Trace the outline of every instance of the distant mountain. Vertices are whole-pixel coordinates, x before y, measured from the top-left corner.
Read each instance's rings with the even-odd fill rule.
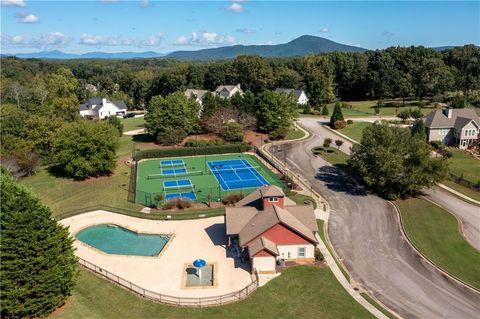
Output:
[[[31,58],[48,59],[124,59],[147,58],[155,58],[164,56],[164,54],[156,52],[151,51],[143,52],[122,52],[116,53],[94,52],[90,52],[82,54],[77,54],[65,53],[61,51],[56,50],[52,51],[45,51],[30,53],[6,54],[2,54],[2,56],[14,56],[25,59]]]
[[[176,51],[166,55],[167,58],[187,60],[194,60],[201,59],[205,60],[212,59],[227,59],[234,58],[239,55],[246,54],[254,54],[266,57],[276,57],[301,56],[313,53],[342,52],[364,52],[366,49],[354,46],[345,45],[320,37],[308,35],[304,35],[289,42],[284,44],[272,45],[237,45],[224,47],[205,49],[193,51]]]
[[[435,47],[431,48],[434,49],[436,51],[440,52],[450,49],[457,47],[458,46],[442,46],[440,47]]]

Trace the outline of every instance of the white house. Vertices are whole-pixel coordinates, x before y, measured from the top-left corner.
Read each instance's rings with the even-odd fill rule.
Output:
[[[90,99],[85,103],[80,105],[79,108],[80,115],[85,118],[104,119],[110,116],[122,116],[127,113],[127,109],[126,104],[122,101],[110,101],[105,98],[99,98],[95,97]]]
[[[190,98],[195,97],[196,102],[201,106],[203,105],[203,99],[208,90],[196,89],[187,89],[184,93],[187,98]]]
[[[215,91],[215,94],[219,95],[220,97],[227,98],[227,99],[232,97],[233,96],[237,93],[238,93],[243,96],[243,92],[241,88],[240,84],[236,84],[238,85],[222,85],[218,87]]]
[[[304,90],[289,88],[277,88],[275,91],[278,93],[285,93],[294,97],[298,105],[306,105],[308,102],[309,101],[307,96]]]

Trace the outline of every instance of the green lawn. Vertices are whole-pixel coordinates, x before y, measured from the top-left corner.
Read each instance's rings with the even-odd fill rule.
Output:
[[[347,280],[348,281],[350,282],[350,277],[343,267],[339,262],[336,257],[336,256],[330,247],[327,240],[326,239],[324,228],[324,221],[322,220],[317,219],[317,224],[319,231],[319,235],[322,240],[325,244],[330,253],[335,261],[335,262]]]
[[[375,99],[374,101],[350,101],[344,102],[352,106],[352,108],[342,108],[342,112],[345,117],[347,117],[376,116],[374,108],[377,102]],[[384,116],[395,116],[400,112],[404,110],[414,109],[418,109],[418,106],[412,105],[417,101],[407,101],[404,106],[402,106],[397,109],[394,107],[384,107],[380,108],[380,113],[377,115]],[[421,111],[423,114],[427,114],[434,110],[433,105],[428,105],[428,107],[422,108]],[[333,113],[334,102],[328,105],[329,115]]]
[[[120,165],[111,177],[104,177],[96,178],[84,181],[75,181],[71,179],[56,177],[48,173],[47,169],[41,169],[36,175],[21,180],[22,183],[39,195],[43,203],[50,207],[56,216],[70,211],[92,206],[103,205],[111,206],[131,210],[140,211],[142,206],[127,201],[129,180],[130,168],[125,165]]]
[[[194,186],[195,184],[195,190],[198,200],[204,202],[208,202],[208,194],[213,201],[218,201],[225,197],[228,193],[241,193],[244,195],[251,193],[256,188],[249,188],[227,191],[222,189],[215,176],[211,172],[207,165],[206,161],[236,160],[241,159],[248,161],[270,184],[279,186],[285,188],[286,185],[255,156],[247,154],[222,154],[224,155],[200,156],[143,160],[138,164],[137,177],[137,202],[148,206],[154,204],[154,197],[158,194],[164,195],[163,186],[163,182],[168,181],[182,179],[189,179]],[[148,175],[160,174],[161,170],[159,167],[161,160],[170,160],[172,159],[182,159],[186,166],[188,172],[199,172],[202,174],[182,177],[164,177],[156,179],[147,179]]]
[[[465,151],[460,150],[455,148],[449,148],[453,155],[449,160],[449,165],[451,173],[463,178],[473,183],[476,183],[480,181],[480,161],[475,158],[470,154]]]
[[[124,132],[133,130],[141,128],[143,128],[145,122],[144,117],[138,117],[134,118],[129,118],[121,119],[121,121],[123,125],[123,130]]]
[[[348,125],[344,128],[339,130],[338,131],[343,134],[358,142],[360,142],[362,137],[362,133],[365,128],[370,126],[373,124],[369,122],[355,122],[353,123]]]
[[[295,202],[295,203],[301,205],[306,203],[304,202],[308,202],[312,203],[313,208],[315,209],[317,208],[317,204],[315,200],[311,197],[303,194],[298,193],[294,191],[289,191],[286,196]]]
[[[437,265],[451,274],[475,287],[480,289],[480,273],[479,269],[480,261],[480,253],[469,244],[460,233],[459,229],[459,225],[456,218],[448,212],[428,201],[416,198],[398,201],[395,203],[399,207],[406,234],[410,239],[421,252]]]
[[[330,147],[326,149],[320,146],[321,147],[316,147],[311,151],[315,154],[321,157],[325,160],[333,165],[342,165],[346,164],[347,159],[348,160],[349,156],[336,148],[332,147]]]
[[[374,318],[368,312],[349,295],[337,281],[329,269],[306,266],[298,266],[285,270],[282,275],[260,288],[245,300],[224,306],[198,309],[171,307],[145,300],[94,275],[84,270],[80,271],[78,282],[72,296],[65,307],[50,317],[55,319],[82,318],[166,318],[170,319],[179,318],[188,318],[209,319],[222,318],[241,319],[260,318],[264,319],[291,318],[333,319],[342,318]]]
[[[292,140],[301,138],[305,136],[305,134],[302,130],[298,129],[294,130],[295,129],[290,129],[287,133],[287,134],[284,139],[285,140]]]
[[[477,201],[480,201],[480,192],[474,190],[462,185],[458,184],[451,180],[446,180],[442,181],[442,185],[443,184]]]
[[[367,293],[363,292],[364,293],[360,293],[360,295],[376,308],[389,318],[393,319],[398,318],[395,316],[382,306],[369,295]]]

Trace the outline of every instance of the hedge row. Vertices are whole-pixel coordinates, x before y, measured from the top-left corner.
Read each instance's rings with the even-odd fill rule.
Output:
[[[229,144],[225,145],[220,145],[201,147],[166,148],[156,149],[143,150],[135,152],[134,159],[138,161],[139,160],[149,158],[178,157],[183,156],[208,155],[214,154],[235,153],[242,153],[251,150],[251,146],[246,144]]]

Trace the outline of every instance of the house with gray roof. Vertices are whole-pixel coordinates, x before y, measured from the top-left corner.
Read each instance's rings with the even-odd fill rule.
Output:
[[[316,236],[318,229],[312,205],[297,205],[286,197],[282,189],[274,185],[262,187],[248,195],[234,206],[226,208],[226,232],[228,239],[228,247],[230,251],[238,252],[241,257],[251,261],[252,270],[260,274],[275,273],[277,260],[304,261],[314,261],[315,249],[318,242]]]
[[[86,103],[81,104],[79,107],[79,112],[81,116],[85,118],[96,119],[103,119],[107,118],[111,116],[124,116],[127,112],[127,107],[125,102],[119,100],[117,101],[111,101],[105,98],[94,97],[89,99]]]
[[[221,85],[215,90],[214,94],[216,94],[221,97],[226,98],[228,99],[232,97],[237,93],[241,95],[243,95],[243,91],[241,88],[240,84],[236,84],[238,85]]]
[[[434,111],[428,114],[425,118],[425,125],[427,132],[427,138],[428,142],[435,141],[441,141],[443,144],[457,147],[462,149],[467,148],[475,142],[479,138],[480,126],[480,119],[474,109],[467,108],[463,109],[442,108],[444,109]]]
[[[277,88],[274,92],[281,93],[285,93],[288,95],[292,95],[292,96],[295,100],[297,104],[302,105],[306,105],[309,101],[307,96],[304,90],[289,88]]]

